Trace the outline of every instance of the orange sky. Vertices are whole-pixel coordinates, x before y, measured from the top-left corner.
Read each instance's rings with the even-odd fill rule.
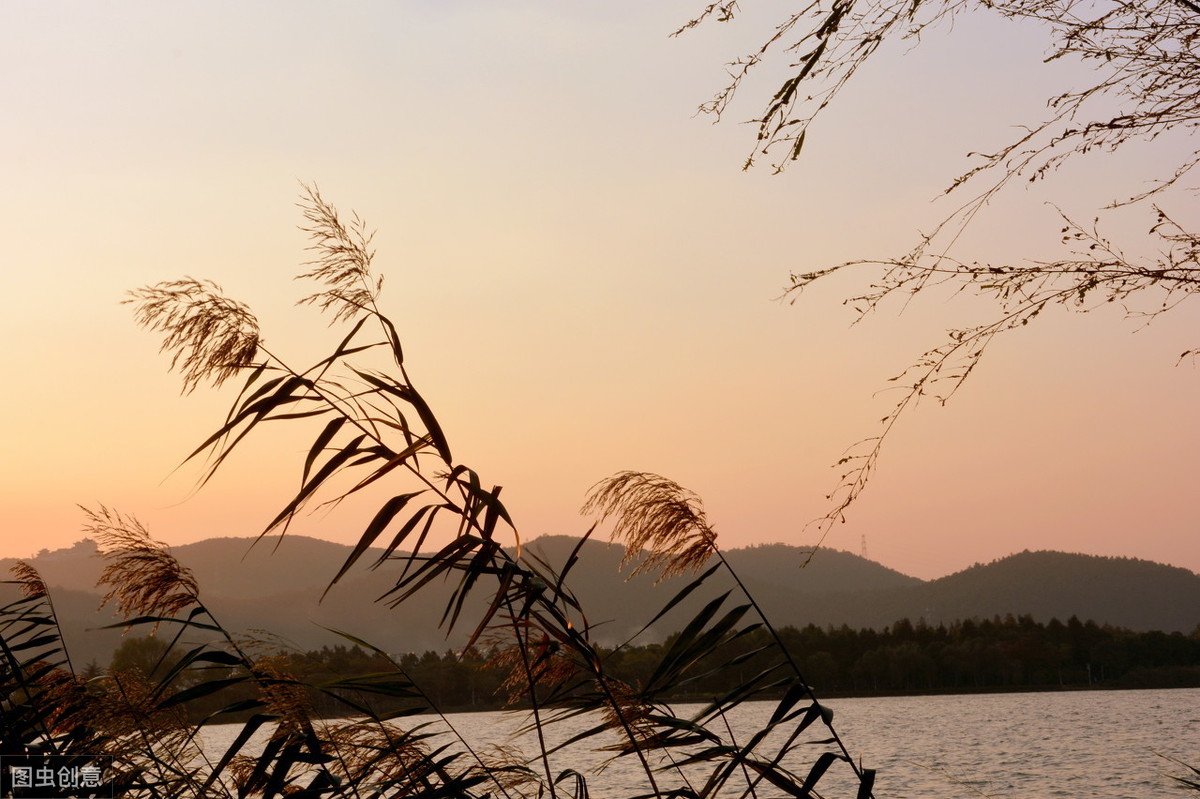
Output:
[[[387,276],[384,303],[403,333],[414,379],[438,412],[459,458],[502,485],[525,538],[587,529],[577,510],[590,484],[622,468],[661,472],[701,493],[726,546],[769,541],[806,542],[803,523],[824,512],[837,458],[888,410],[887,379],[983,306],[934,296],[855,326],[839,299],[857,286],[849,277],[813,289],[792,306],[775,302],[792,271],[903,251],[951,206],[931,202],[973,151],[996,146],[1041,114],[1043,92],[1087,74],[1066,64],[1043,65],[1039,32],[980,15],[902,57],[899,47],[862,74],[809,137],[804,159],[781,176],[739,170],[754,131],[745,125],[780,71],[768,65],[721,126],[692,114],[722,84],[722,65],[756,43],[789,5],[669,39],[698,3],[365,3],[352,5],[129,2],[110,6],[41,2],[0,8],[0,213],[7,236],[0,282],[2,485],[0,555],[24,556],[78,540],[83,517],[75,505],[104,503],[139,517],[168,542],[257,533],[295,486],[304,440],[281,431],[252,446],[203,492],[192,494],[196,470],[171,470],[218,422],[231,391],[179,395],[179,381],[120,301],[127,289],[184,275],[212,278],[260,312],[269,344],[299,360],[318,357],[330,333],[310,310],[293,308],[305,239],[296,229],[298,181],[313,181],[342,209],[358,209],[377,229],[378,266]],[[1200,460],[1200,372],[1174,358],[1195,343],[1197,309],[1186,306],[1144,330],[1113,312],[1052,315],[998,345],[947,408],[923,407],[900,425],[871,488],[827,544],[857,552],[864,534],[872,559],[929,578],[1029,547],[1142,557],[1200,570],[1193,488]],[[1003,258],[1048,257],[1058,237],[1052,202],[1084,216],[1194,143],[1166,140],[1124,155],[1075,162],[1043,187],[1017,188],[992,207],[960,245],[965,253]],[[351,542],[367,508],[303,519],[296,531]],[[1129,230],[1149,227],[1135,212]]]

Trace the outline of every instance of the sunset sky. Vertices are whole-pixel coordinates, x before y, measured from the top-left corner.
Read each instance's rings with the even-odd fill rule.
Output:
[[[703,2],[317,2],[65,3],[52,1],[0,5],[0,212],[6,245],[0,272],[0,435],[0,556],[27,556],[81,539],[82,505],[104,504],[135,515],[173,545],[216,536],[255,535],[294,491],[307,441],[284,427],[253,444],[205,489],[195,493],[196,467],[174,468],[218,424],[235,391],[201,389],[184,397],[154,334],[138,329],[122,300],[129,289],[186,275],[212,279],[257,310],[270,346],[300,361],[316,360],[336,334],[312,309],[293,306],[307,288],[292,281],[306,257],[296,201],[303,181],[374,226],[384,302],[404,338],[412,377],[439,415],[459,459],[502,486],[524,538],[586,530],[578,509],[592,483],[623,468],[660,472],[700,493],[725,546],[812,540],[804,524],[825,512],[843,450],[874,432],[891,402],[886,380],[939,341],[944,329],[982,318],[986,302],[936,293],[858,323],[841,300],[870,278],[842,276],[780,303],[790,272],[903,252],[955,205],[936,197],[975,152],[998,147],[1043,115],[1045,96],[1090,78],[1089,68],[1044,58],[1045,32],[979,13],[929,34],[917,49],[892,46],[858,76],[809,135],[803,158],[782,174],[740,168],[754,141],[750,120],[777,86],[786,63],[765,64],[719,125],[695,110],[724,84],[724,65],[763,41],[792,5],[757,3],[739,20],[669,37]],[[858,552],[864,535],[871,559],[927,579],[1029,548],[1149,558],[1200,571],[1195,485],[1200,468],[1200,370],[1177,355],[1199,345],[1200,309],[1187,303],[1148,327],[1112,308],[1085,315],[1057,311],[998,343],[948,406],[923,405],[899,425],[870,488],[826,545]],[[1040,186],[1013,185],[957,244],[961,256],[1013,260],[1055,257],[1059,226],[1053,204],[1082,219],[1172,166],[1196,141],[1168,137],[1147,146],[1076,160]],[[294,532],[348,542],[357,540],[367,507],[301,518]],[[1113,223],[1135,256],[1153,219],[1137,208]],[[1168,197],[1180,221],[1198,221],[1194,201]]]

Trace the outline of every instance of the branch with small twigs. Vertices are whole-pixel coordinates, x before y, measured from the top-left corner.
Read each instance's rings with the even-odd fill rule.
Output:
[[[878,268],[882,270],[867,291],[845,300],[861,319],[880,308],[886,300],[898,295],[906,302],[931,287],[945,285],[956,291],[991,296],[1000,311],[994,319],[978,326],[948,330],[946,342],[927,351],[901,373],[890,379],[903,394],[880,422],[881,432],[854,444],[836,465],[852,467],[841,474],[837,487],[828,497],[834,503],[826,514],[813,521],[822,542],[834,524],[844,520],[847,509],[858,499],[876,468],[882,448],[901,417],[927,397],[944,405],[964,384],[997,336],[1025,327],[1051,306],[1060,306],[1083,313],[1112,304],[1122,305],[1127,317],[1150,321],[1200,293],[1200,235],[1187,231],[1158,208],[1151,232],[1160,245],[1156,259],[1133,259],[1099,231],[1096,221],[1088,228],[1063,215],[1062,241],[1072,248],[1074,257],[1052,262],[1035,262],[1024,266],[990,265],[917,254],[898,260],[851,262],[813,272],[793,275],[788,293],[794,303],[795,295],[814,282],[851,268]],[[1179,358],[1194,356],[1200,349],[1186,349]]]

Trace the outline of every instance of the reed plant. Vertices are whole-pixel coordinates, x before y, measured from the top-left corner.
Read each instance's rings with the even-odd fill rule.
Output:
[[[529,750],[466,739],[394,659],[390,670],[308,684],[288,673],[281,658],[230,633],[204,604],[196,581],[135,518],[106,508],[87,511],[89,528],[105,551],[107,597],[131,628],[155,628],[180,654],[150,682],[136,674],[105,674],[88,687],[73,676],[44,587],[29,571],[19,575],[27,595],[1,610],[5,665],[5,747],[39,746],[66,754],[113,754],[118,795],[145,797],[541,797],[585,799],[590,796],[713,797],[821,796],[830,770],[842,770],[839,795],[871,797],[875,773],[857,762],[767,618],[723,556],[698,496],[662,476],[625,471],[595,485],[583,509],[596,520],[564,562],[552,564],[521,548],[519,532],[495,485],[455,458],[441,424],[408,373],[399,332],[379,306],[384,282],[375,270],[371,231],[357,215],[345,220],[315,187],[305,187],[300,204],[312,256],[301,277],[315,287],[300,303],[314,306],[342,331],[329,355],[299,367],[268,348],[253,312],[210,282],[186,278],[137,289],[128,298],[139,324],[158,332],[186,391],[239,378],[242,385],[224,421],[186,459],[206,461],[201,480],[206,482],[253,433],[271,422],[316,421],[302,461],[300,487],[261,532],[282,534],[307,507],[366,496],[367,487],[390,487],[345,562],[330,575],[330,588],[364,559],[396,576],[383,601],[397,606],[436,583],[452,587],[438,622],[447,631],[463,631],[469,648],[482,648],[507,675],[503,688],[536,744]],[[704,596],[700,609],[684,619],[645,683],[622,681],[606,667],[614,650],[598,646],[586,611],[569,587],[585,541],[604,525],[626,548],[626,561],[664,576],[691,573],[692,579],[648,619],[642,631]],[[696,710],[673,707],[665,697],[711,673],[767,657],[767,666]],[[606,762],[636,763],[637,789],[605,787],[607,771],[574,768],[578,746],[603,753]],[[766,722],[750,733],[738,736],[730,716],[751,700],[772,702]],[[241,729],[224,751],[208,751],[197,742],[205,726],[238,718]],[[341,719],[320,719],[312,707],[316,694],[343,709]],[[216,708],[197,721],[181,711],[199,706]],[[751,636],[765,642],[751,651],[735,646]],[[720,572],[731,588],[712,595]],[[574,735],[552,735],[569,723]]]

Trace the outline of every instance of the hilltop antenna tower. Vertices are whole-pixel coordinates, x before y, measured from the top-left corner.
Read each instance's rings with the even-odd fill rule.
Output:
[[[868,553],[867,542],[865,532],[861,536],[860,556],[865,560],[869,560]]]

